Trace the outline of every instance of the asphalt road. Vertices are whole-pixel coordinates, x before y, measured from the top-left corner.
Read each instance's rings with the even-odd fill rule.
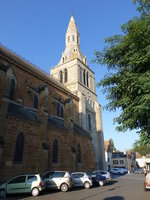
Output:
[[[89,189],[76,188],[69,191],[65,193],[65,192],[56,191],[44,192],[39,196],[37,197],[33,197],[29,195],[15,196],[10,196],[6,198],[9,200],[38,200],[150,200],[150,191],[145,192],[143,187],[144,179],[145,178],[143,174],[126,174],[128,175],[118,177],[114,177],[112,183],[104,186],[102,187],[93,187]]]

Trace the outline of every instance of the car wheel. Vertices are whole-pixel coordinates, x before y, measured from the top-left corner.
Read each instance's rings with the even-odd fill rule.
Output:
[[[84,185],[84,186],[85,189],[89,189],[90,187],[90,183],[89,182],[85,182]]]
[[[0,197],[4,198],[5,200],[6,195],[6,191],[5,190],[1,190],[0,193]]]
[[[33,188],[31,194],[32,192],[32,196],[38,196],[39,194],[39,189],[37,188]]]
[[[99,181],[99,184],[101,187],[104,186],[104,182],[103,181]]]
[[[69,189],[67,184],[65,183],[63,183],[60,188],[62,190],[60,191],[67,192],[68,190]]]

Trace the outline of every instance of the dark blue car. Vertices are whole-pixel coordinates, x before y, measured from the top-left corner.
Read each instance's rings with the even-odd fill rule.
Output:
[[[94,185],[104,186],[107,182],[107,181],[106,177],[105,177],[101,175],[97,172],[93,172],[90,174],[92,178],[93,184]]]

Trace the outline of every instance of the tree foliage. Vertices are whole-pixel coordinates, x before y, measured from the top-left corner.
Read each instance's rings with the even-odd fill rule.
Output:
[[[110,145],[112,149],[110,150],[115,151],[117,150],[115,146],[114,142],[112,138],[110,138],[109,141]]]
[[[128,23],[121,25],[122,35],[115,35],[111,37],[105,39],[105,48],[101,51],[96,51],[94,61],[99,64],[107,66],[108,72],[102,80],[101,79],[97,86],[103,86],[103,90],[109,103],[104,107],[111,111],[115,110],[119,108],[121,112],[120,116],[116,117],[113,121],[118,123],[117,130],[122,131],[137,129],[141,135],[144,135],[148,144],[150,141],[150,0],[137,0],[134,2],[138,3],[137,9],[141,16],[133,18]]]
[[[150,144],[146,143],[145,140],[144,135],[141,135],[140,139],[134,143],[133,148],[134,151],[139,153],[140,155],[145,156],[148,154],[150,154]]]

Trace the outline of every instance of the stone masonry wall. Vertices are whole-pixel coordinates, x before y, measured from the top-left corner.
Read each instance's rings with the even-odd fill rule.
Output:
[[[80,170],[85,171],[94,170],[94,161],[92,146],[90,137],[74,132],[73,127],[70,123],[74,123],[78,124],[78,120],[79,116],[78,107],[79,100],[64,87],[60,85],[53,80],[51,82],[41,71],[34,69],[35,73],[29,67],[19,64],[13,60],[2,58],[0,54],[0,63],[5,67],[9,66],[9,68],[11,73],[8,79],[7,72],[2,73],[3,81],[3,87],[1,87],[2,94],[0,96],[1,105],[6,106],[0,111],[4,110],[5,114],[0,113],[1,118],[0,126],[1,134],[4,139],[4,144],[0,158],[0,181],[6,180],[15,176],[16,175],[24,173],[42,173],[51,170],[64,170],[75,171]],[[43,86],[46,84],[49,92],[47,93],[48,111],[42,110],[39,112],[40,107],[45,103],[44,99],[39,96],[41,101],[37,110],[39,122],[35,122],[30,120],[24,119],[21,117],[10,116],[7,112],[9,102],[20,104],[26,107],[33,108],[34,99],[34,95],[39,86]],[[48,114],[56,116],[57,112],[57,102],[62,103],[65,112],[65,101],[69,96],[72,100],[72,115],[71,122],[68,118],[68,126],[65,128],[57,128],[48,124]],[[17,136],[21,133],[23,133],[24,139],[23,158],[21,163],[14,163],[14,156]],[[11,76],[15,78],[15,84],[16,82],[14,97],[13,101],[10,101],[8,97],[10,84],[8,80],[10,81]],[[52,163],[52,155],[53,143],[56,138],[58,141],[58,163]],[[81,156],[82,162],[78,165],[76,152],[72,152],[72,146],[76,148],[79,143],[81,146]],[[48,148],[44,149],[42,145],[43,142],[46,142]],[[5,121],[5,125],[2,126],[1,121]],[[70,113],[66,113],[66,118],[69,117]],[[7,93],[7,99],[3,95]],[[5,99],[7,103],[3,104]]]

